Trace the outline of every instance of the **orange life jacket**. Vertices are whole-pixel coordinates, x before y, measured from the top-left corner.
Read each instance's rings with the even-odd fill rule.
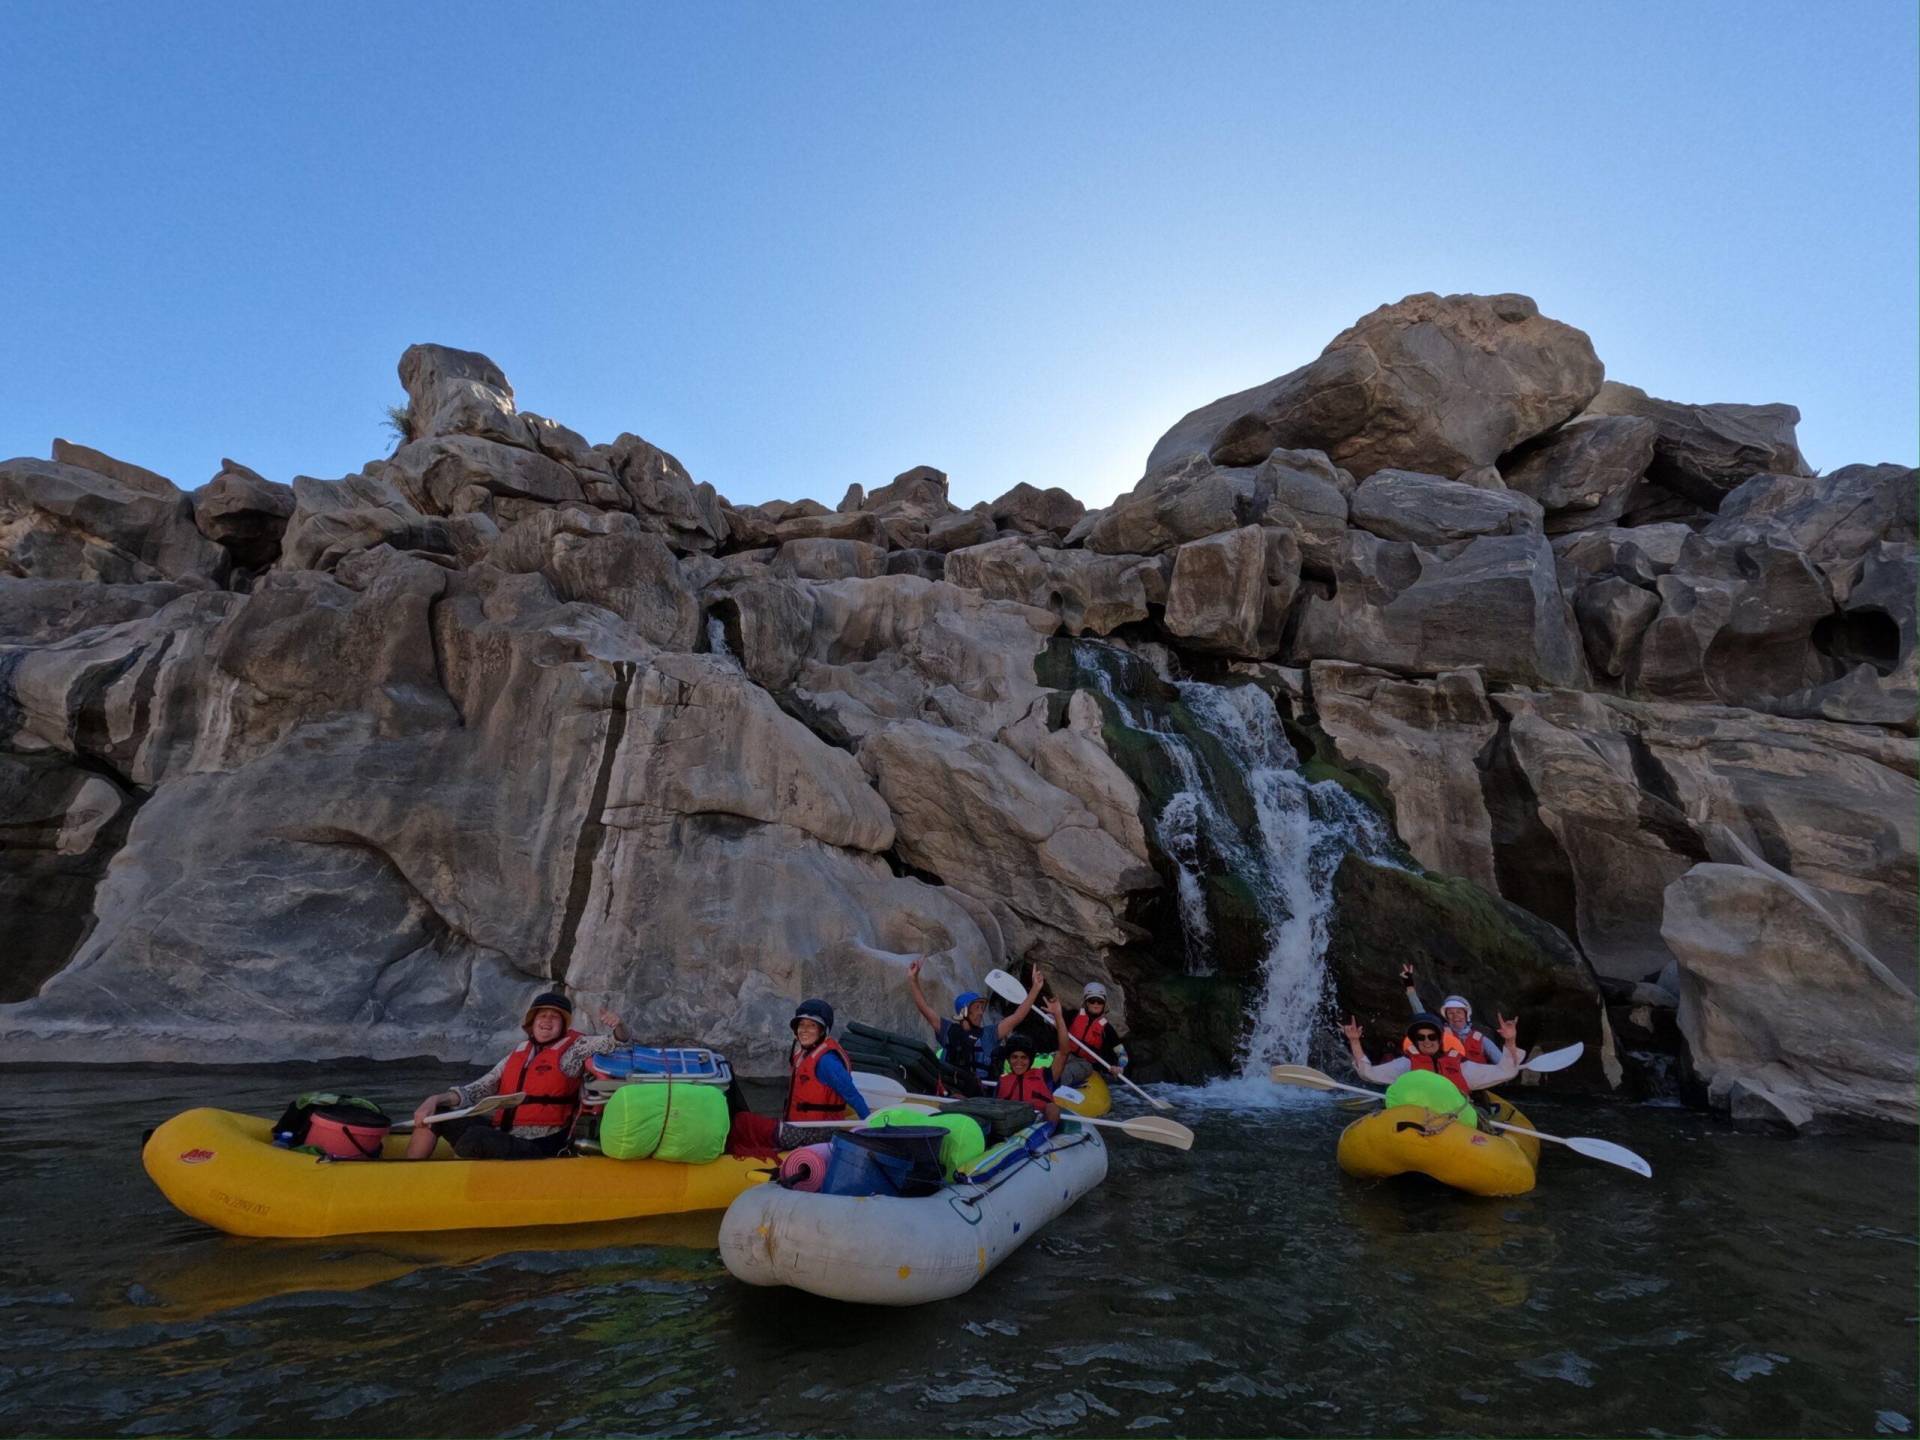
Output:
[[[584,1075],[567,1076],[560,1066],[561,1056],[582,1036],[569,1028],[562,1036],[547,1045],[537,1045],[530,1037],[509,1055],[502,1073],[500,1094],[526,1092],[526,1101],[495,1113],[493,1124],[508,1131],[518,1126],[563,1127],[572,1124]]]
[[[1093,1020],[1084,1009],[1076,1013],[1068,1025],[1068,1035],[1079,1041],[1096,1054],[1100,1054],[1108,1023],[1105,1016]]]
[[[1022,1074],[1008,1073],[999,1078],[996,1094],[999,1099],[1022,1101],[1041,1111],[1052,1101],[1053,1091],[1048,1074],[1035,1067],[1031,1067]]]
[[[848,1108],[846,1100],[835,1090],[817,1077],[816,1071],[821,1057],[830,1053],[838,1056],[849,1072],[853,1069],[839,1043],[826,1037],[794,1062],[784,1114],[787,1121],[798,1123],[841,1117]]]
[[[1462,1057],[1467,1061],[1478,1064],[1489,1063],[1484,1037],[1476,1030],[1470,1029],[1464,1037],[1456,1036],[1462,1046]],[[1450,1035],[1454,1032],[1448,1031]]]
[[[1444,1050],[1436,1059],[1421,1055],[1410,1056],[1411,1069],[1435,1071],[1451,1081],[1463,1094],[1471,1098],[1471,1089],[1464,1075],[1462,1053],[1458,1050],[1450,1051]]]

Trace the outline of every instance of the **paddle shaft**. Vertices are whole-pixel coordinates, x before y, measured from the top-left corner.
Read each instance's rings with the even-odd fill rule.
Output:
[[[1076,1122],[1103,1128],[1120,1129],[1134,1138],[1189,1150],[1193,1142],[1192,1132],[1185,1127],[1158,1117],[1141,1117],[1125,1120],[1092,1119],[1077,1115],[1072,1117]],[[911,1093],[887,1078],[859,1072],[853,1077],[855,1085],[868,1102],[882,1107],[910,1103],[949,1105],[960,1103],[966,1097],[937,1097]]]
[[[430,1127],[458,1119],[487,1115],[506,1107],[523,1103],[526,1097],[524,1091],[511,1094],[488,1097],[471,1106],[455,1110],[438,1112],[426,1118],[423,1123]],[[410,1120],[394,1125],[389,1133],[398,1134],[410,1133],[415,1127],[414,1122]]]

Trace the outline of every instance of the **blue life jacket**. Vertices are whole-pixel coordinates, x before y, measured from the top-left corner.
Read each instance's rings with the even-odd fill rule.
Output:
[[[986,1085],[992,1087],[995,1071],[994,1061],[998,1043],[997,1035],[991,1026],[976,1032],[968,1030],[963,1021],[956,1019],[947,1022],[942,1032],[942,1060],[957,1069],[970,1070]]]

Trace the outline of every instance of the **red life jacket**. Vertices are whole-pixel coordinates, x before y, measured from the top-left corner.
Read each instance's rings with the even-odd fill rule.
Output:
[[[1410,1057],[1410,1068],[1417,1070],[1432,1070],[1442,1075],[1454,1084],[1463,1094],[1471,1098],[1471,1089],[1464,1075],[1462,1056],[1459,1051],[1443,1051],[1437,1059],[1418,1054]]]
[[[1071,1037],[1082,1042],[1088,1049],[1102,1055],[1102,1046],[1108,1023],[1104,1015],[1095,1020],[1083,1009],[1076,1013],[1068,1025],[1068,1032]]]
[[[999,1078],[996,1094],[999,1099],[1022,1101],[1041,1111],[1052,1101],[1053,1093],[1050,1080],[1046,1072],[1031,1066],[1027,1071],[1019,1075],[1008,1073]]]
[[[529,1038],[509,1055],[501,1078],[500,1093],[508,1094],[525,1091],[527,1099],[518,1105],[496,1112],[492,1123],[508,1130],[519,1126],[562,1127],[572,1124],[584,1075],[566,1076],[560,1065],[561,1056],[582,1036],[571,1028],[555,1041],[539,1047]]]
[[[1463,1059],[1478,1064],[1485,1064],[1489,1062],[1483,1036],[1477,1031],[1470,1028],[1466,1035],[1458,1038],[1461,1042]]]
[[[838,1118],[847,1111],[847,1102],[830,1086],[818,1078],[816,1072],[820,1059],[829,1053],[838,1056],[850,1073],[852,1068],[844,1052],[836,1041],[826,1037],[794,1062],[784,1113],[786,1120],[797,1123]]]

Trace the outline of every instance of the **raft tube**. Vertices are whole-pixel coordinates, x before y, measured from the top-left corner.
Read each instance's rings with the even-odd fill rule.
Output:
[[[1081,1092],[1083,1099],[1078,1102],[1059,1101],[1061,1108],[1086,1118],[1097,1119],[1106,1116],[1111,1109],[1112,1101],[1110,1088],[1104,1076],[1097,1073],[1088,1077],[1084,1084],[1073,1087]]]
[[[1480,1196],[1512,1196],[1526,1193],[1535,1187],[1540,1141],[1528,1136],[1471,1128],[1420,1106],[1395,1106],[1360,1118],[1345,1129],[1338,1142],[1337,1159],[1342,1171],[1361,1179],[1381,1179],[1409,1173],[1423,1174],[1452,1187]],[[1493,1095],[1496,1120],[1524,1126],[1531,1123],[1509,1103]]]
[[[455,1160],[443,1142],[431,1161],[404,1163],[406,1136],[389,1136],[379,1161],[339,1162],[271,1145],[269,1119],[202,1107],[182,1113],[151,1132],[141,1156],[148,1175],[176,1209],[215,1228],[237,1235],[284,1238],[581,1224],[723,1209],[743,1191],[766,1180],[768,1163],[724,1156],[706,1165],[586,1156],[514,1161]]]
[[[1052,1135],[1029,1130],[982,1156],[980,1182],[958,1180],[923,1198],[833,1196],[764,1186],[745,1192],[729,1206],[720,1228],[720,1254],[730,1273],[757,1286],[788,1285],[824,1297],[859,1303],[905,1306],[951,1298],[966,1292],[1024,1242],[1101,1181],[1107,1173],[1107,1152],[1097,1130],[1067,1121]],[[995,1163],[995,1156],[1018,1143],[1028,1151],[1016,1164]]]

